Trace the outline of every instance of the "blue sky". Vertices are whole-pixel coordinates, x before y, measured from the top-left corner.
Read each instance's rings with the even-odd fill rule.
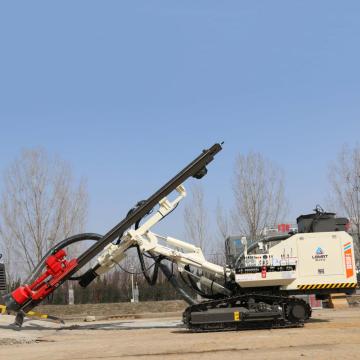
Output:
[[[209,168],[209,175],[202,182],[206,191],[209,210],[214,212],[216,200],[220,197],[225,207],[231,207],[231,180],[236,153],[261,152],[284,169],[290,205],[289,220],[312,209],[316,203],[325,203],[328,166],[343,144],[357,145],[360,131],[360,46],[360,3],[356,1],[208,1],[64,1],[60,2],[36,1],[3,2],[0,8],[0,171],[4,169],[23,148],[41,146],[69,161],[77,176],[87,177],[90,200],[88,231],[104,232],[117,223],[136,201],[147,197],[204,148],[217,141],[225,141],[224,149]],[[162,225],[163,231],[183,236],[182,213],[181,209]]]

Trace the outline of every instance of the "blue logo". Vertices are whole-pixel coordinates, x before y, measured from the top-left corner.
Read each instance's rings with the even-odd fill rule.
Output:
[[[323,255],[324,253],[324,252],[321,247],[318,247],[316,250],[316,255]]]

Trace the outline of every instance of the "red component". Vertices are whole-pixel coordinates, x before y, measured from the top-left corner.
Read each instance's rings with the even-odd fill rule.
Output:
[[[30,299],[35,300],[41,300],[54,291],[58,287],[61,280],[72,270],[77,266],[77,259],[73,259],[69,261],[66,260],[66,252],[62,249],[47,258],[45,262],[46,269],[32,284],[21,286],[12,292],[12,296],[17,303],[21,305]]]
[[[266,266],[262,266],[262,269],[261,274],[262,278],[266,278],[267,271]]]
[[[290,224],[278,224],[278,232],[288,233],[290,230]]]

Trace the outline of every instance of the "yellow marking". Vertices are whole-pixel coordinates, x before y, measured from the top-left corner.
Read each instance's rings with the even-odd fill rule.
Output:
[[[30,311],[25,314],[28,317],[36,317],[42,319],[47,319],[49,316],[46,314],[39,313],[39,312]],[[4,305],[0,305],[0,314],[5,314],[6,312],[6,306]]]
[[[357,287],[357,284],[355,283],[333,283],[331,284],[321,284],[303,285],[297,285],[297,288],[300,290],[304,290],[321,289],[346,288],[353,287]]]
[[[240,321],[240,315],[239,311],[236,311],[232,314],[234,314],[234,321]]]
[[[30,312],[26,313],[27,316],[32,316],[37,317],[43,319],[47,319],[48,317],[48,315],[47,314],[43,314],[36,312],[32,311],[28,311]]]
[[[355,283],[333,283],[329,284],[322,284],[302,285],[297,285],[298,289],[303,290],[323,289],[327,289],[342,288],[356,287],[358,285]]]

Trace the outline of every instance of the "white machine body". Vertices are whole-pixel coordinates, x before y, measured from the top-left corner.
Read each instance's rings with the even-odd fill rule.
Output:
[[[356,273],[353,243],[352,237],[347,233],[343,231],[333,232],[300,233],[280,242],[269,249],[266,253],[249,255],[245,256],[245,266],[237,270],[236,281],[241,287],[280,286],[282,290],[298,290],[340,288],[346,288],[353,287],[356,282]]]
[[[247,250],[246,238],[244,238],[244,255],[240,265],[234,269],[217,265],[206,260],[201,248],[178,239],[153,233],[150,229],[173,210],[186,195],[185,189],[181,184],[176,190],[178,194],[173,202],[165,198],[160,201],[158,211],[137,229],[130,229],[123,235],[120,244],[109,244],[98,258],[98,265],[95,270],[98,275],[104,274],[125,258],[125,253],[132,245],[137,245],[141,252],[149,252],[156,255],[160,255],[177,264],[179,272],[185,271],[184,266],[189,265],[202,270],[204,274],[210,274],[212,278],[221,283],[230,278],[235,278],[235,282],[242,288],[263,287],[278,287],[282,290],[291,292],[317,289],[350,288],[355,288],[357,281],[352,237],[344,231],[330,232],[298,233],[284,240],[269,248],[262,243],[258,243],[258,249],[262,253],[248,254]]]

